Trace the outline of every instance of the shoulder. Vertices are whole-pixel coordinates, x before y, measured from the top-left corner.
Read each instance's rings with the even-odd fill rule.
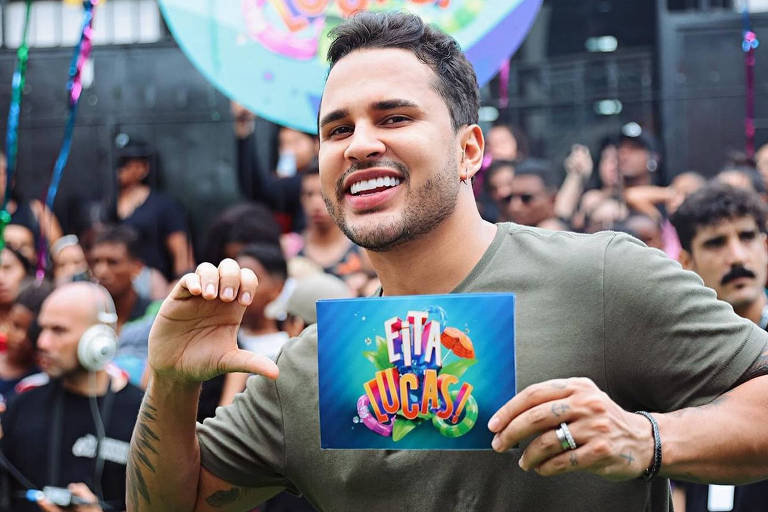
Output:
[[[276,361],[282,372],[285,367],[285,369],[291,372],[307,373],[316,372],[317,362],[317,324],[312,324],[299,334],[299,336],[291,339],[285,343]]]

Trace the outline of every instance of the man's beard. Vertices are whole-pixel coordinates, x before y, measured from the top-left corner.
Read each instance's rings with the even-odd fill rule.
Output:
[[[400,163],[396,167],[403,173],[402,186],[406,187],[406,206],[400,218],[394,216],[379,225],[362,230],[348,225],[341,209],[336,207],[344,201],[344,190],[338,185],[335,204],[325,195],[323,196],[329,212],[345,235],[356,244],[366,249],[379,252],[386,252],[430,232],[455,211],[460,183],[457,176],[455,158],[451,158],[444,168],[434,176],[429,179],[415,192],[410,189],[410,174]],[[349,171],[338,180],[340,184]]]

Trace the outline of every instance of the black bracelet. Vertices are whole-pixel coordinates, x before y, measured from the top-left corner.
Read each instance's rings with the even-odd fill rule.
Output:
[[[656,420],[651,415],[651,414],[645,411],[636,411],[636,414],[640,414],[649,420],[651,424],[654,441],[654,455],[652,465],[645,469],[641,478],[646,481],[653,479],[658,473],[661,467],[662,461],[662,442],[660,436],[658,424]]]

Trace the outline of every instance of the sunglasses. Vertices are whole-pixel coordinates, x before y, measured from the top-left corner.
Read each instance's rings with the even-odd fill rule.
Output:
[[[508,204],[512,202],[516,197],[519,198],[522,203],[526,205],[530,203],[536,196],[533,194],[526,193],[518,194],[514,194],[514,193],[500,199],[503,202]]]

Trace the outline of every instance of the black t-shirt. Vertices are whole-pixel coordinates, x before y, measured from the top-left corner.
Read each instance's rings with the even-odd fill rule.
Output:
[[[8,459],[22,474],[40,489],[48,484],[64,488],[70,483],[83,482],[95,493],[94,477],[96,465],[96,431],[88,397],[71,393],[63,389],[55,379],[48,384],[18,395],[9,403],[8,408],[1,418],[3,434],[0,446]],[[105,461],[101,481],[104,500],[116,510],[125,510],[125,482],[129,443],[143,395],[140,389],[129,384],[124,389],[112,394],[110,411],[105,411],[105,397],[98,397],[97,401],[101,414],[107,416],[105,423],[105,437],[100,450]],[[51,482],[51,433],[58,396],[62,399],[61,408],[62,412],[58,471],[56,480]],[[19,498],[19,494],[26,490],[10,477],[11,510],[15,512],[29,511],[39,512],[37,505]]]
[[[167,249],[166,240],[169,235],[176,232],[187,232],[184,212],[178,204],[169,197],[155,191],[151,191],[146,200],[121,222],[132,227],[138,232],[140,242],[139,257],[146,265],[157,269],[168,278],[172,278],[172,258]]]

